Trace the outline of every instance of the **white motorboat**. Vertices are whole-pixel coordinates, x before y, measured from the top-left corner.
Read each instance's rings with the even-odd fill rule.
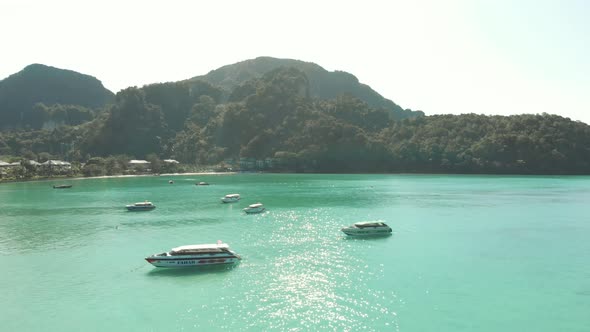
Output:
[[[350,236],[366,236],[385,235],[389,235],[392,233],[392,229],[387,225],[383,222],[377,221],[369,221],[365,222],[359,222],[347,227],[342,228],[341,231]]]
[[[144,260],[157,267],[174,267],[172,268],[210,265],[227,264],[235,263],[241,260],[241,256],[237,254],[229,248],[228,244],[222,243],[220,241],[216,244],[209,244],[187,245],[174,248],[167,252],[151,255]]]
[[[143,202],[139,202],[135,203],[132,205],[126,205],[127,210],[132,211],[145,211],[152,210],[156,208],[157,207],[151,203],[153,202],[145,201]]]
[[[266,210],[262,203],[256,203],[248,206],[248,207],[243,209],[245,213],[250,214],[260,213],[265,211]]]
[[[240,195],[238,194],[228,194],[221,198],[221,201],[224,203],[231,203],[236,202],[240,200]]]

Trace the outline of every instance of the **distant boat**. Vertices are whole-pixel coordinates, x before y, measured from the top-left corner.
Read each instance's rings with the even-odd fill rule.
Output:
[[[63,185],[53,185],[53,188],[56,189],[65,189],[70,188],[73,186],[71,185],[61,184]]]
[[[209,185],[209,183],[205,182],[199,182],[197,183],[196,184],[196,185],[201,186]]]
[[[392,229],[388,225],[383,222],[377,221],[370,221],[368,222],[358,222],[350,226],[342,228],[341,231],[350,236],[364,236],[389,235],[392,233]]]
[[[168,183],[170,184],[174,184],[174,181],[173,180],[169,180]]]
[[[246,208],[243,209],[245,213],[250,214],[254,214],[263,212],[266,210],[262,203],[256,203],[250,205]]]
[[[174,248],[167,252],[152,255],[144,259],[155,267],[170,267],[174,268],[224,264],[230,264],[238,262],[242,257],[231,250],[228,245],[219,241],[217,244],[211,244],[189,245]]]
[[[231,203],[236,202],[240,200],[240,195],[238,194],[228,194],[221,198],[221,201],[224,203]]]
[[[132,211],[147,211],[152,210],[156,208],[156,206],[152,204],[152,203],[148,201],[146,201],[142,202],[135,203],[132,205],[126,205],[127,210]]]

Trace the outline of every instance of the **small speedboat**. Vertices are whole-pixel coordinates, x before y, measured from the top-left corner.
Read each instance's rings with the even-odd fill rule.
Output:
[[[53,188],[56,189],[67,189],[72,187],[72,185],[60,184],[62,185],[53,185]]]
[[[224,203],[231,203],[236,202],[240,200],[240,195],[238,194],[228,194],[221,198],[221,201]]]
[[[242,257],[230,249],[228,245],[220,241],[216,244],[209,244],[187,245],[174,248],[167,252],[152,255],[144,259],[155,267],[174,267],[172,268],[225,264],[231,264],[240,261]]]
[[[170,184],[174,184],[174,181],[173,180],[169,180],[168,183]]]
[[[245,213],[250,214],[254,214],[263,212],[266,210],[262,203],[256,203],[250,205],[246,208],[243,209]]]
[[[205,182],[199,182],[195,184],[198,186],[205,186],[210,184],[206,182]]]
[[[358,222],[348,227],[341,228],[341,231],[350,236],[374,236],[378,235],[382,236],[385,235],[389,235],[392,233],[392,229],[387,225],[383,222],[377,221],[369,221],[365,222]]]
[[[156,208],[157,207],[151,203],[153,202],[145,201],[143,202],[138,202],[131,205],[126,205],[127,210],[132,211],[147,211],[152,210]]]

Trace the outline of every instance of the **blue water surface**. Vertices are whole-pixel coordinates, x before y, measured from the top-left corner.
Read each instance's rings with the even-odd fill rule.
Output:
[[[590,323],[590,177],[398,175],[231,174],[67,180],[72,189],[52,189],[53,181],[0,184],[0,331],[384,331],[589,331]],[[146,256],[180,245],[214,243],[220,239],[244,257],[238,265],[174,270],[155,268],[143,260]],[[385,238],[349,239],[339,229],[356,221],[383,220],[393,228],[393,235]],[[149,212],[126,212],[124,205],[150,199],[158,208]],[[265,203],[267,213],[246,216],[241,209],[255,202]],[[243,200],[233,204],[221,204],[221,196],[239,192]],[[200,181],[210,182],[211,186],[195,186]]]

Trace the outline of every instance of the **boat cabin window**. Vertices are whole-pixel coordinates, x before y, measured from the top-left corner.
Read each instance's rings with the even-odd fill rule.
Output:
[[[356,224],[355,226],[359,228],[372,227],[380,227],[387,226],[383,223],[365,223],[361,224]]]
[[[170,255],[176,256],[174,255],[181,255],[202,254],[212,254],[219,253],[223,251],[223,249],[215,248],[205,248],[203,249],[189,249],[176,251],[172,251],[171,250]]]

